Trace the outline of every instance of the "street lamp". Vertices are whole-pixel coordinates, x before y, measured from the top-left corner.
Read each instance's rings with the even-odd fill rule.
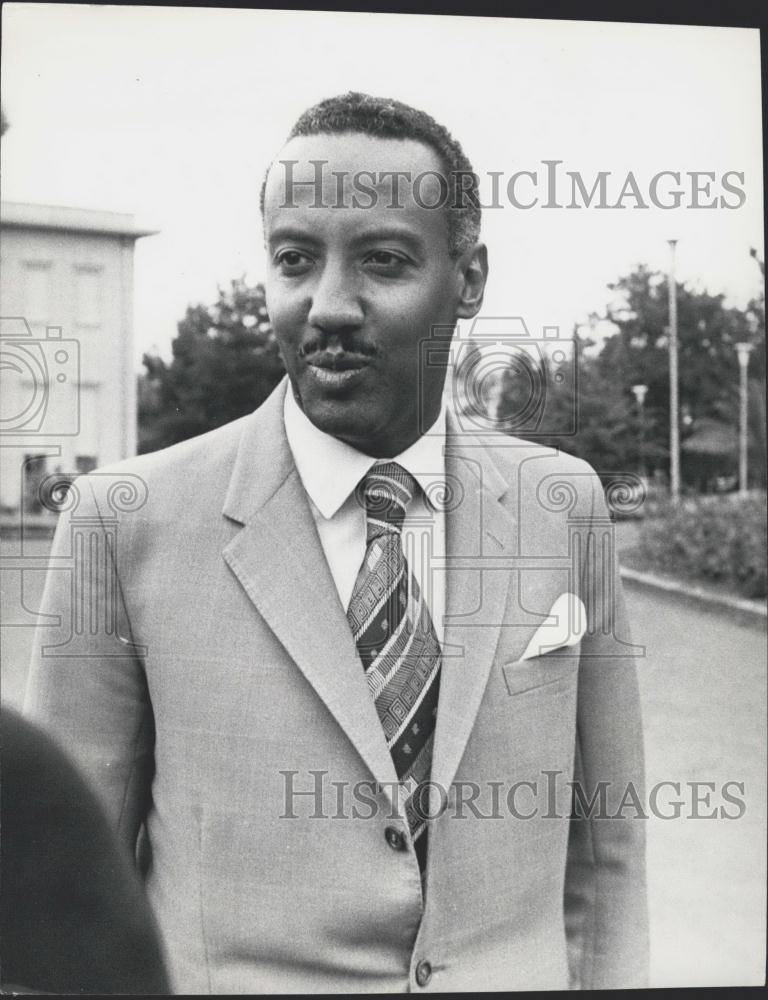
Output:
[[[645,429],[644,420],[644,401],[648,390],[648,386],[644,384],[636,384],[631,387],[633,393],[635,397],[639,413],[639,445],[640,475],[644,481],[647,477],[646,472],[644,450]]]
[[[739,494],[744,497],[748,492],[748,382],[747,377],[748,373],[749,355],[753,348],[752,343],[742,342],[735,344],[740,368],[740,418],[739,441]]]
[[[678,501],[680,486],[680,462],[678,382],[677,289],[675,271],[675,254],[677,239],[668,240],[671,253],[668,285],[669,299],[669,360],[670,382],[670,489],[672,501]]]

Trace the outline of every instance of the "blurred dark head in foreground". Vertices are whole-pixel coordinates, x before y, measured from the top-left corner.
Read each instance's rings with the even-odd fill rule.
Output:
[[[49,737],[15,712],[2,709],[2,817],[0,929],[2,940],[2,992],[99,993],[146,994],[169,993],[156,926],[133,866],[111,830],[95,798],[65,754]]]

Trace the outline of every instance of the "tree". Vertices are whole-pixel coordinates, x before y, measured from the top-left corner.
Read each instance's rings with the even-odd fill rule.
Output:
[[[579,352],[577,390],[549,392],[546,412],[537,441],[580,455],[601,471],[667,471],[669,459],[669,410],[668,297],[666,277],[642,265],[608,287],[618,295],[604,317],[613,323],[616,332],[605,340],[597,354],[588,350],[596,345],[582,341]],[[750,365],[751,469],[755,482],[765,484],[764,382],[765,370],[764,298],[750,303],[745,311],[724,306],[724,295],[695,291],[680,283],[678,287],[679,386],[683,440],[705,422],[738,429],[739,371],[735,343],[746,340],[754,344]],[[505,381],[499,413],[521,411],[518,394],[525,389],[520,380],[510,375]],[[557,432],[576,407],[577,431],[575,436]],[[642,413],[631,389],[640,383],[648,387]],[[691,481],[701,478],[699,471],[689,462]],[[525,428],[509,430],[525,438]],[[723,466],[736,456],[725,456]]]
[[[757,264],[763,279],[761,291],[758,297],[750,301],[747,306],[746,315],[750,330],[750,342],[755,346],[750,361],[748,386],[749,474],[750,483],[765,489],[767,484],[766,455],[767,448],[766,431],[766,401],[765,392],[766,370],[765,339],[765,262],[759,258],[758,251],[752,247],[750,254]]]
[[[739,371],[735,345],[739,341],[752,339],[749,318],[745,311],[724,307],[724,295],[693,291],[681,283],[678,287],[679,391],[681,411],[690,425],[700,416],[732,421],[738,406]],[[646,406],[658,414],[664,426],[669,424],[668,293],[666,277],[641,265],[634,273],[609,286],[620,295],[620,304],[609,309],[607,317],[618,327],[618,332],[607,340],[598,358],[599,369],[629,385],[640,383],[648,385]],[[764,352],[753,360],[756,365],[765,365]]]
[[[249,413],[263,402],[284,374],[284,368],[268,316],[262,284],[249,286],[242,277],[231,282],[229,290],[220,288],[217,301],[212,306],[196,305],[188,307],[172,345],[173,359],[169,364],[155,354],[144,354],[143,361],[146,372],[139,380],[139,452],[150,452],[200,434]]]

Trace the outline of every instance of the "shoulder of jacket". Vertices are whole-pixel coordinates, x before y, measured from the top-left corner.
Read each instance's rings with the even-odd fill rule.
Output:
[[[97,468],[85,477],[94,482],[103,477],[117,480],[121,476],[134,476],[144,479],[163,477],[167,475],[175,476],[180,469],[193,470],[231,462],[237,449],[245,424],[252,415],[250,414],[213,430],[156,451],[135,456]]]
[[[504,478],[515,475],[526,464],[531,474],[539,476],[562,475],[570,477],[576,476],[591,480],[597,479],[597,474],[591,464],[585,460],[560,449],[543,445],[536,442],[512,436],[499,436],[488,446],[494,460]]]

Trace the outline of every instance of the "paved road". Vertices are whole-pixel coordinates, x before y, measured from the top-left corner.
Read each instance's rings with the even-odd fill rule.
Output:
[[[676,820],[651,818],[648,822],[649,899],[652,943],[652,981],[654,986],[755,985],[764,983],[766,889],[765,846],[766,812],[766,646],[765,631],[640,588],[626,587],[635,641],[646,646],[646,656],[638,661],[644,715],[648,788],[661,781],[679,781],[683,792],[691,781],[715,783],[707,808],[703,785],[698,810],[693,807],[690,785],[682,818]],[[740,820],[692,818],[694,810],[704,817],[724,806],[731,814],[738,811],[722,797],[724,783],[744,782],[744,794],[731,790],[745,801],[745,810]],[[664,813],[671,814],[672,789],[665,788],[658,798]]]
[[[662,781],[679,781],[684,805],[680,819],[648,819],[649,896],[652,940],[652,981],[655,986],[732,985],[762,984],[765,943],[766,715],[766,653],[764,633],[761,629],[635,586],[627,588],[634,640],[646,646],[646,655],[638,662],[645,723],[648,788]],[[31,629],[15,627],[2,629],[3,699],[16,704],[22,699]],[[692,818],[691,782],[714,782],[708,807],[703,801],[697,812],[704,816],[721,807],[737,812],[721,795],[724,783],[743,782],[744,813],[740,820]],[[44,573],[32,572],[26,575],[24,604],[35,609]],[[3,616],[13,613],[15,582],[11,574],[3,579]],[[665,786],[659,798],[660,808],[671,815],[674,792]],[[4,539],[0,548],[4,555],[13,554],[13,541]],[[28,555],[44,554],[48,543],[37,543]]]

